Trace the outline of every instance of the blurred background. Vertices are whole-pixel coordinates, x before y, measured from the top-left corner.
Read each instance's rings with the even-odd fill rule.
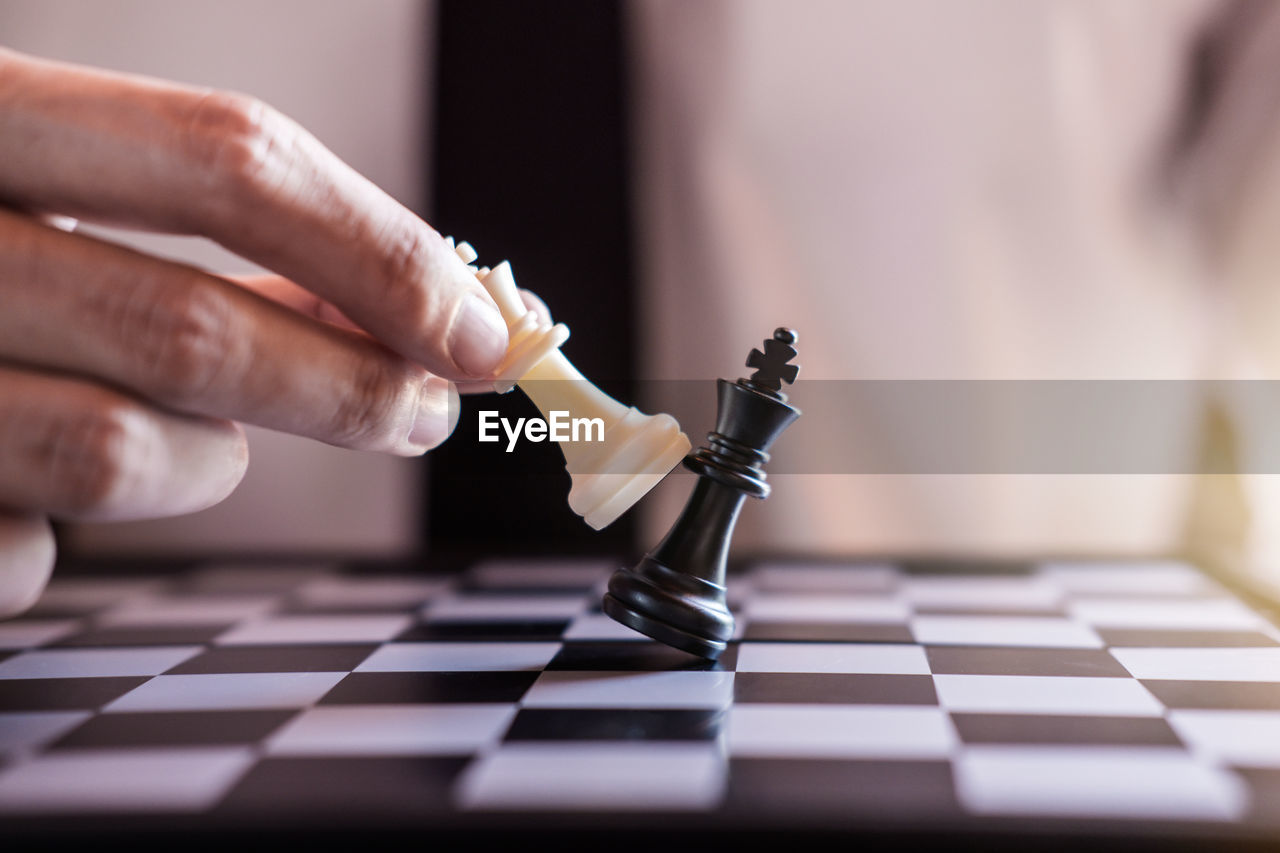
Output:
[[[591,379],[623,401],[675,414],[696,444],[711,425],[713,378],[742,376],[744,356],[781,324],[799,330],[803,380],[1267,380],[1279,368],[1280,222],[1280,7],[1266,0],[810,0],[786,4],[749,0],[557,0],[535,4],[489,0],[297,0],[206,2],[150,0],[0,0],[0,43],[33,54],[251,93],[294,117],[348,162],[445,232],[473,242],[486,264],[504,259],[574,332],[563,351]],[[853,473],[835,462],[854,444],[874,458],[895,458],[903,430],[892,413],[868,409],[802,380],[791,396],[808,414],[779,441],[772,498],[747,506],[734,543],[739,553],[1185,554],[1223,561],[1265,580],[1280,579],[1280,484],[1249,464],[1251,435],[1269,431],[1269,421],[1239,416],[1239,401],[1190,396],[1159,437],[1181,461],[1153,473]],[[644,551],[666,530],[692,483],[679,471],[616,526],[594,534],[566,509],[567,477],[555,446],[524,444],[515,455],[475,442],[473,398],[452,440],[423,460],[384,459],[252,429],[249,476],[223,505],[183,519],[64,528],[63,549],[75,554],[312,553],[351,555]],[[228,273],[251,267],[200,240],[109,232],[107,236]],[[991,440],[1016,433],[1016,416],[990,411]],[[530,415],[519,394],[483,406]],[[705,401],[685,392],[706,382]]]

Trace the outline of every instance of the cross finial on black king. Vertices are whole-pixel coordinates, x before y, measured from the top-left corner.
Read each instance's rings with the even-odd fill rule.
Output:
[[[757,349],[752,349],[745,366],[757,368],[756,372],[746,382],[756,389],[779,393],[784,381],[789,384],[794,382],[800,366],[788,363],[798,354],[793,345],[798,338],[792,330],[784,328],[778,328],[772,338],[764,342],[764,353]]]
[[[634,567],[613,573],[602,605],[610,617],[661,642],[711,660],[720,657],[733,633],[733,619],[726,602],[725,578],[731,537],[744,497],[766,498],[770,490],[763,467],[769,458],[768,450],[777,436],[801,414],[781,391],[782,382],[793,383],[800,367],[789,363],[796,355],[796,333],[780,327],[761,351],[753,348],[746,365],[757,369],[750,379],[717,380],[718,410],[716,423],[706,445],[685,457],[683,464],[699,476],[686,506],[666,537]]]

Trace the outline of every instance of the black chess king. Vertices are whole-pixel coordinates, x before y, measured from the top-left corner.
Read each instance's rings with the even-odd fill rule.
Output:
[[[788,402],[781,385],[795,381],[800,366],[790,363],[795,356],[796,333],[781,327],[764,344],[764,351],[753,350],[745,364],[756,369],[749,379],[717,380],[718,412],[714,431],[708,434],[708,444],[687,455],[682,463],[699,477],[686,505],[666,537],[633,568],[620,569],[611,576],[602,609],[615,620],[668,645],[710,660],[720,657],[733,633],[734,621],[726,600],[726,571],[732,533],[745,496],[763,499],[771,493],[763,467],[769,459],[768,449],[783,430],[802,414]]]

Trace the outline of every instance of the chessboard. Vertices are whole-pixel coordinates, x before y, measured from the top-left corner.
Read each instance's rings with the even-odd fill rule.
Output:
[[[0,835],[123,830],[372,829],[547,832],[569,828],[747,832],[933,833],[946,838],[1183,840],[1191,843],[1280,839],[1280,633],[1260,611],[1196,568],[1176,561],[1002,563],[762,562],[731,573],[729,601],[737,618],[735,639],[718,662],[699,659],[656,643],[610,620],[599,609],[610,560],[485,561],[453,575],[393,574],[334,565],[239,563],[198,565],[179,574],[58,575],[32,612],[0,624]]]

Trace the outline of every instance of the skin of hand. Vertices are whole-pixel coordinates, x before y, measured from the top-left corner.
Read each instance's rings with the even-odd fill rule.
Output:
[[[52,572],[55,547],[49,519],[125,520],[194,512],[219,502],[240,482],[248,461],[242,422],[307,436],[336,446],[419,456],[448,437],[457,419],[457,386],[481,387],[508,347],[506,325],[482,285],[439,233],[341,161],[296,123],[251,97],[47,61],[0,49],[0,617],[20,612],[34,603]],[[76,233],[76,220],[206,237],[271,271],[269,275],[228,278]]]

